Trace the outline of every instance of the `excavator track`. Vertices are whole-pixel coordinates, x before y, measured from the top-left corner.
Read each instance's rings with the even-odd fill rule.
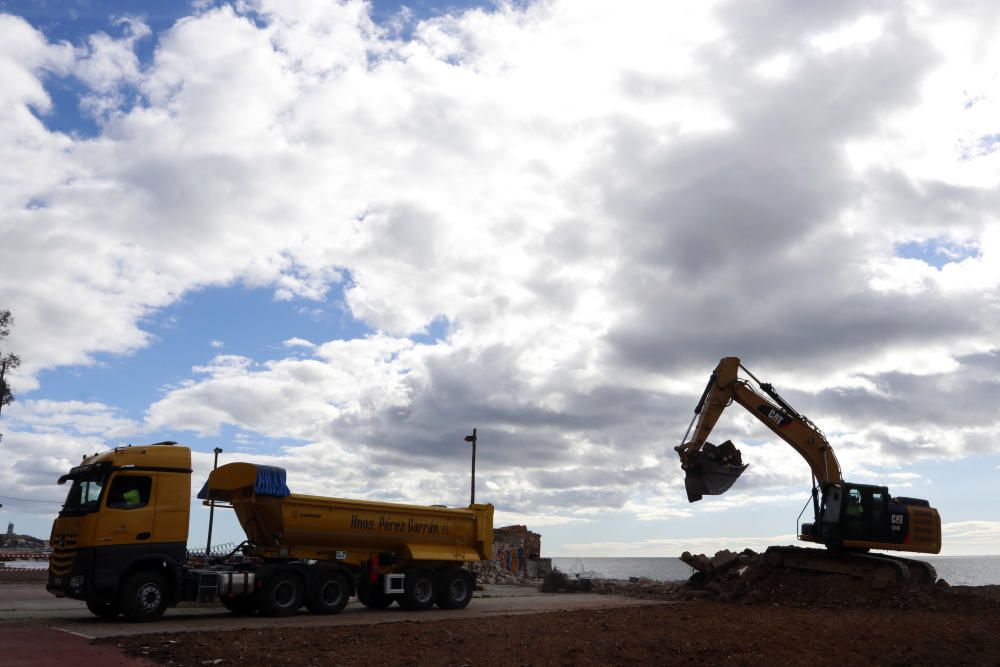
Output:
[[[880,554],[877,556],[884,559],[890,559],[895,560],[907,567],[910,573],[910,577],[913,582],[920,584],[936,584],[938,577],[935,569],[929,562],[918,560]]]
[[[934,584],[937,580],[936,571],[931,565],[922,561],[881,554],[862,553],[790,546],[768,547],[764,557],[772,568],[781,566],[810,571],[842,574],[857,578],[871,579],[873,587],[880,588],[892,582],[903,583]]]

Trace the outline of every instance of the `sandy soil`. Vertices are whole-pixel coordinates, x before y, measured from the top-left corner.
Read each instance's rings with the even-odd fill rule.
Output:
[[[596,665],[621,664],[728,665],[852,665],[1000,665],[1000,612],[988,613],[804,609],[781,607],[751,607],[704,601],[637,609],[565,612],[426,623],[410,622],[361,627],[265,630],[231,633],[198,632],[181,635],[147,635],[116,641],[131,655],[142,656],[165,665],[345,665]]]
[[[277,666],[320,665],[473,665],[477,666],[666,664],[677,665],[1000,665],[1000,586],[969,589],[946,589],[927,594],[937,602],[898,608],[872,608],[869,604],[824,606],[793,600],[752,604],[700,599],[678,602],[679,589],[649,593],[671,599],[666,604],[640,608],[579,611],[429,622],[409,621],[368,626],[325,628],[288,628],[244,631],[146,635],[106,640],[130,653],[166,665],[200,666],[205,665]],[[887,601],[905,592],[879,593]]]

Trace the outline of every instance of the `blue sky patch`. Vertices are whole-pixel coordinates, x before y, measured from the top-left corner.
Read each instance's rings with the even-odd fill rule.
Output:
[[[969,258],[979,257],[981,253],[980,248],[974,244],[962,244],[940,238],[918,241],[911,241],[895,245],[895,253],[898,257],[919,260],[938,269],[950,263],[957,263]]]
[[[426,333],[411,335],[409,338],[415,342],[423,344],[434,344],[447,338],[450,328],[450,322],[445,316],[437,316],[426,328]]]
[[[233,286],[208,288],[185,296],[182,300],[150,316],[141,326],[154,337],[151,344],[131,355],[98,355],[95,365],[64,367],[43,372],[39,381],[47,399],[94,401],[118,406],[125,417],[140,420],[146,408],[161,397],[163,390],[193,377],[192,367],[204,365],[218,354],[245,356],[259,362],[292,356],[296,353],[282,344],[290,338],[301,338],[317,344],[337,339],[353,339],[370,335],[374,330],[352,316],[343,304],[343,294],[339,289],[325,302],[301,300],[275,300],[271,290]],[[122,377],[133,378],[133,386],[121,387]]]
[[[1000,149],[1000,133],[992,133],[994,134],[983,135],[979,137],[974,141],[962,141],[959,145],[960,159],[964,161],[988,155]]]

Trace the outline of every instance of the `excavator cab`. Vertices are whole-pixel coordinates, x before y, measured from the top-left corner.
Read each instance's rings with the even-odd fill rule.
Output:
[[[741,454],[732,442],[728,440],[718,446],[706,442],[701,449],[688,455],[685,468],[685,487],[689,502],[701,500],[704,495],[720,495],[726,492],[750,465],[743,464]]]

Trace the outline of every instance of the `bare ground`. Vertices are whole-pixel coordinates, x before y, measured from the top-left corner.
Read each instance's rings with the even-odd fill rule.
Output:
[[[826,600],[807,602],[794,595],[765,602],[683,598],[704,597],[688,587],[639,583],[618,585],[618,593],[664,598],[665,604],[639,608],[577,611],[430,622],[409,621],[375,625],[146,635],[105,640],[132,654],[166,665],[298,666],[303,665],[473,665],[477,666],[670,664],[675,665],[1000,665],[1000,586],[940,588],[917,592],[898,589],[865,593],[863,589],[848,590],[829,605]],[[821,591],[830,583],[821,577],[805,584]],[[885,606],[871,606],[873,596]],[[902,598],[913,604],[897,605]]]

